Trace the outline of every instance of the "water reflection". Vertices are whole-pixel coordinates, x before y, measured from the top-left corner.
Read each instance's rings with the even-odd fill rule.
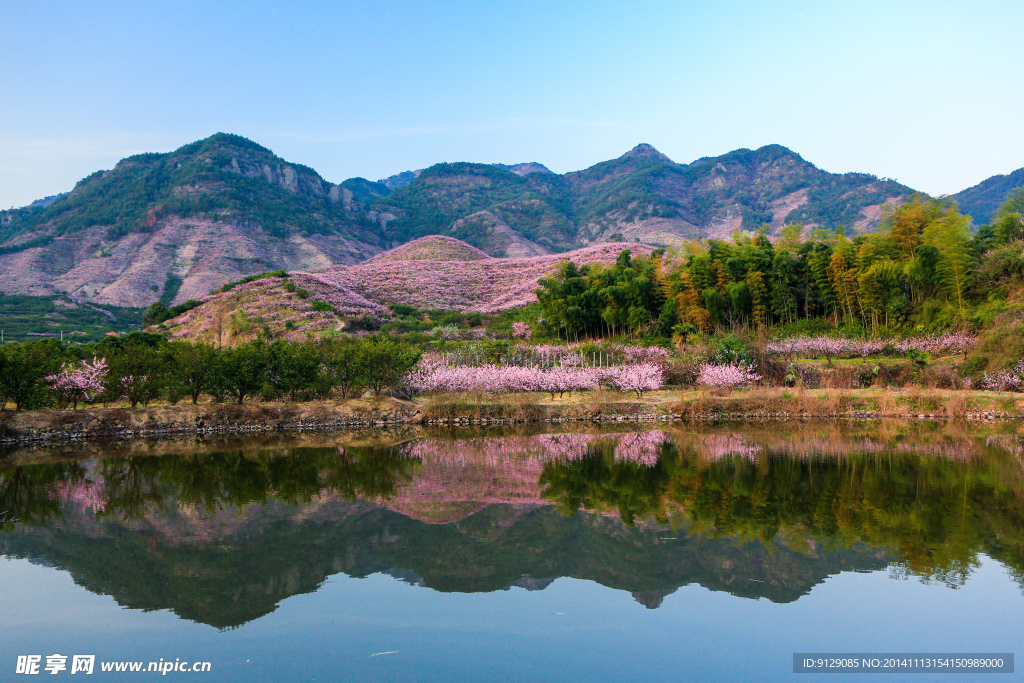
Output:
[[[1024,587],[1024,440],[1009,427],[986,434],[959,433],[948,427],[875,424],[866,427],[785,425],[743,430],[669,430],[503,435],[428,435],[391,445],[210,449],[157,457],[116,457],[0,467],[1,552],[66,568],[79,584],[133,608],[174,610],[180,617],[220,627],[233,627],[270,612],[286,596],[315,590],[327,576],[340,572],[359,577],[378,572],[441,591],[492,591],[516,586],[537,591],[562,575],[587,579],[627,592],[652,609],[673,591],[691,582],[744,597],[793,602],[831,574],[888,569],[892,578],[937,582],[955,588],[968,580],[982,553],[999,560]]]

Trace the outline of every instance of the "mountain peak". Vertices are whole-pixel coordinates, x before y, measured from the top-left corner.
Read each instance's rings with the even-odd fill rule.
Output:
[[[528,162],[511,165],[507,165],[498,163],[494,165],[522,177],[534,173],[540,173],[550,175],[554,175],[552,171],[542,164],[535,162]]]
[[[669,162],[673,161],[651,145],[646,143],[641,143],[629,151],[624,154],[619,158],[631,158],[654,159],[658,159]]]
[[[378,180],[377,182],[384,185],[391,190],[396,190],[409,184],[421,175],[424,169],[409,170]]]

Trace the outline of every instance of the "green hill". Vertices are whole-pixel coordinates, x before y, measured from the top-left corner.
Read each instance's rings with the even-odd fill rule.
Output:
[[[983,225],[989,223],[1010,192],[1024,185],[1024,168],[1020,168],[1010,174],[993,176],[972,187],[953,195],[962,213],[972,216],[975,225]]]
[[[481,211],[490,211],[522,235],[554,251],[564,251],[574,247],[575,230],[572,222],[567,189],[561,177],[552,174],[534,173],[522,177],[509,170],[486,164],[448,163],[436,165],[424,170],[417,178],[378,201],[376,207],[398,216],[387,224],[386,235],[392,242],[399,244],[431,234],[444,234],[480,247],[486,236],[469,229],[460,230],[453,225],[460,219]]]
[[[359,205],[389,193],[387,187],[357,177],[334,186],[308,167],[284,161],[267,149],[240,136],[220,133],[165,154],[147,153],[125,158],[110,171],[98,171],[80,181],[72,191],[45,206],[32,206],[5,212],[0,219],[0,239],[7,240],[16,235],[44,228],[52,235],[68,235],[92,226],[105,226],[107,239],[152,230],[161,216],[172,215],[256,223],[273,236],[283,237],[294,232],[329,234],[350,233],[370,243],[379,242],[379,235]]]

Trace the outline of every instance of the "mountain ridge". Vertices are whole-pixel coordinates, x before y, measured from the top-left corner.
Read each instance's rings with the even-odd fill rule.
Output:
[[[949,196],[956,201],[962,213],[971,215],[976,225],[986,224],[992,221],[999,206],[1001,206],[1007,195],[1015,189],[1024,186],[1024,166],[1007,174],[1001,174],[992,176],[971,187]]]
[[[915,194],[912,188],[865,173],[826,173],[782,145],[737,150],[679,165],[645,142],[618,157],[578,171],[557,175],[538,162],[512,164],[444,163],[374,181],[358,177],[332,184],[309,167],[284,160],[262,145],[235,135],[219,133],[168,152],[135,155],[81,180],[71,191],[0,215],[0,293],[40,296],[68,296],[77,301],[139,308],[161,298],[177,304],[245,276],[276,269],[306,270],[354,264],[431,233],[459,239],[494,257],[527,257],[561,253],[604,242],[639,242],[654,247],[677,245],[688,239],[726,237],[736,230],[766,230],[772,235],[790,222],[810,228],[843,225],[856,234],[877,228],[885,208]],[[989,216],[1007,185],[1024,179],[1024,170],[994,177],[952,197]]]

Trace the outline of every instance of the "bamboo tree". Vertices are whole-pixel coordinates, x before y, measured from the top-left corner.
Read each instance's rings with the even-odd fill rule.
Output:
[[[936,271],[948,296],[956,301],[959,311],[963,312],[964,304],[963,295],[969,275],[972,258],[969,247],[969,218],[960,214],[954,205],[945,214],[928,224],[924,232],[924,240],[938,249],[939,255]]]

